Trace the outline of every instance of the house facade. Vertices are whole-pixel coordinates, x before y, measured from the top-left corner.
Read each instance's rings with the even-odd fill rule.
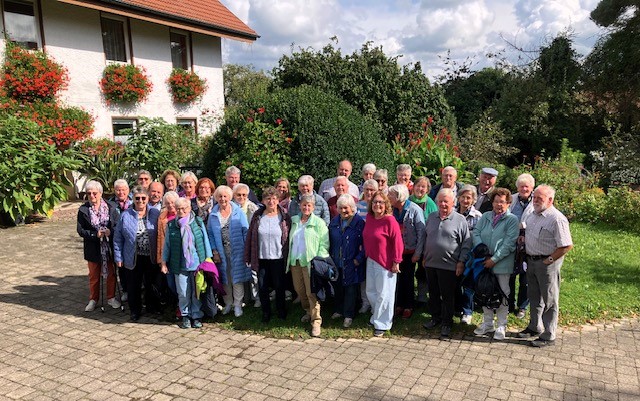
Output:
[[[259,36],[253,30],[242,22],[217,0],[182,0],[178,1],[138,0],[0,0],[2,11],[2,29],[6,38],[28,48],[43,50],[68,70],[69,86],[61,95],[61,100],[69,105],[82,107],[95,117],[95,137],[109,137],[117,140],[119,130],[134,127],[140,117],[162,117],[168,122],[192,126],[199,134],[207,134],[215,125],[215,117],[221,115],[224,103],[221,42],[223,38],[253,43]],[[152,91],[144,102],[131,106],[107,105],[101,91],[99,83],[104,69],[109,63],[128,63],[143,67],[153,86]],[[208,89],[199,101],[184,105],[174,103],[166,81],[174,67],[195,72],[207,81]]]

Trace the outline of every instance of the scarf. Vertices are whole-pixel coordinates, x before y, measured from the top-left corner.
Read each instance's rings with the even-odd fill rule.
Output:
[[[423,197],[419,198],[412,194],[411,196],[410,194],[409,200],[415,203],[419,206],[425,211],[427,199],[428,198],[428,194],[425,194]]]
[[[195,250],[195,246],[193,234],[190,224],[193,220],[193,216],[194,215],[190,214],[176,221],[180,229],[181,234],[182,242],[183,255],[185,259],[185,266],[190,267],[193,262],[193,253]]]
[[[97,211],[91,206],[89,207],[90,223],[96,231],[107,228],[109,221],[109,210],[106,202],[101,200]],[[108,264],[110,247],[108,238],[103,236],[100,241],[101,267],[101,273],[104,278],[106,278],[108,274]]]
[[[497,224],[501,217],[505,215],[505,213],[500,213],[502,214],[494,214],[493,220],[492,223],[492,227],[495,228]]]

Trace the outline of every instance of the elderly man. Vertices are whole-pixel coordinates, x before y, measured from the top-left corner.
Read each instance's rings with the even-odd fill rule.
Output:
[[[148,206],[157,210],[161,210],[162,206],[162,200],[164,193],[164,186],[161,182],[153,181],[149,186],[149,199]]]
[[[146,190],[149,191],[149,187],[152,180],[151,174],[149,171],[145,170],[140,170],[137,175],[137,184],[141,186]]]
[[[328,226],[330,222],[330,218],[329,209],[326,201],[313,190],[314,182],[314,178],[309,175],[303,175],[298,180],[298,195],[294,198],[292,198],[289,208],[289,215],[292,217],[300,214],[300,200],[303,195],[308,194],[312,194],[315,198],[315,204],[313,213],[324,220]]]
[[[498,171],[489,167],[484,167],[481,171],[478,181],[478,197],[474,207],[482,213],[484,213],[492,210],[493,206],[491,200],[492,194],[495,188],[495,184],[498,176]]]
[[[465,217],[455,211],[454,202],[454,194],[451,189],[446,188],[441,190],[436,197],[438,212],[431,213],[426,220],[425,239],[422,250],[423,258],[423,264],[426,269],[429,286],[429,305],[431,320],[423,325],[425,329],[432,329],[442,324],[441,331],[441,339],[449,339],[454,314],[455,294],[457,288],[457,277],[463,273],[465,263],[472,245],[472,241]]]
[[[429,193],[429,197],[435,201],[436,196],[441,189],[446,188],[451,189],[457,202],[458,195],[458,191],[462,188],[463,184],[457,181],[458,174],[456,169],[451,166],[446,166],[441,173],[441,183],[433,187]]]
[[[336,195],[329,199],[327,203],[329,210],[331,220],[332,219],[339,214],[337,203],[338,198],[342,195],[347,193],[348,189],[348,181],[347,177],[341,176],[337,176],[334,184],[334,188]],[[358,202],[358,198],[352,196],[356,205]]]
[[[528,286],[526,271],[526,262],[524,259],[524,244],[520,244],[517,251],[516,261],[516,265],[514,269],[514,274],[511,275],[509,284],[510,288],[509,300],[509,308],[511,312],[515,313],[517,318],[521,319],[525,318],[526,310],[529,304],[529,300],[527,296]],[[521,235],[524,235],[524,227],[522,223],[528,215],[533,212],[532,196],[535,185],[535,180],[533,176],[527,173],[518,176],[516,183],[517,192],[512,195],[513,200],[509,210],[521,221],[520,227]],[[516,302],[516,295],[515,288],[516,278],[519,282],[519,289]]]
[[[551,345],[555,342],[559,308],[560,271],[563,261],[564,255],[572,249],[573,245],[567,218],[553,206],[555,190],[547,185],[539,185],[533,193],[533,212],[526,217],[524,242],[527,254],[527,264],[528,294],[531,304],[530,321],[526,329],[518,333],[518,337],[524,338],[539,336],[530,344],[535,347],[543,347]]]
[[[226,184],[233,190],[235,185],[241,182],[240,179],[241,171],[235,166],[229,166],[225,171],[225,176]],[[261,204],[254,192],[249,188],[248,198],[250,201],[257,205]]]
[[[337,177],[327,179],[322,182],[319,189],[319,194],[327,201],[332,197],[336,195],[334,187],[334,184]],[[350,161],[345,159],[339,162],[337,172],[337,176],[343,176],[348,178],[351,174],[352,170],[352,165]],[[348,180],[348,193],[357,198],[359,197],[360,192],[356,184]]]

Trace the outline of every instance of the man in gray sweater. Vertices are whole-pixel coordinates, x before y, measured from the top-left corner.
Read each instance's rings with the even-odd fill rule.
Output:
[[[430,214],[426,222],[426,233],[422,251],[424,264],[426,269],[429,286],[429,308],[432,319],[424,325],[425,329],[432,329],[442,324],[440,339],[449,339],[453,319],[457,277],[463,273],[465,263],[472,245],[468,227],[465,217],[455,211],[455,201],[452,189],[445,188],[440,190],[436,197],[438,212]]]

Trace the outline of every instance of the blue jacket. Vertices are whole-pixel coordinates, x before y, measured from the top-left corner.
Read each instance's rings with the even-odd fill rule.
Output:
[[[131,270],[135,267],[136,261],[136,235],[138,228],[138,212],[132,207],[122,212],[120,217],[120,221],[116,227],[114,237],[114,260],[116,263],[123,262],[123,266]],[[149,233],[149,239],[150,257],[153,264],[157,263],[156,259],[157,251],[157,228],[160,211],[151,207],[147,207],[147,217],[146,226]]]
[[[356,213],[343,231],[341,227],[342,223],[342,218],[337,216],[331,220],[329,227],[330,249],[330,256],[339,268],[340,274],[340,282],[345,286],[363,282],[365,278],[365,255],[362,234],[365,220]],[[354,259],[358,261],[359,265],[355,267]]]
[[[207,224],[207,231],[212,251],[216,251],[220,254],[221,264],[218,268],[220,275],[220,280],[222,284],[228,284],[227,271],[227,267],[230,262],[233,283],[241,283],[250,281],[252,277],[251,269],[249,269],[244,261],[244,249],[248,226],[246,215],[239,206],[232,202],[230,202],[232,209],[231,215],[229,217],[231,248],[231,260],[227,260],[222,240],[220,213],[218,203],[214,206],[209,216]]]

